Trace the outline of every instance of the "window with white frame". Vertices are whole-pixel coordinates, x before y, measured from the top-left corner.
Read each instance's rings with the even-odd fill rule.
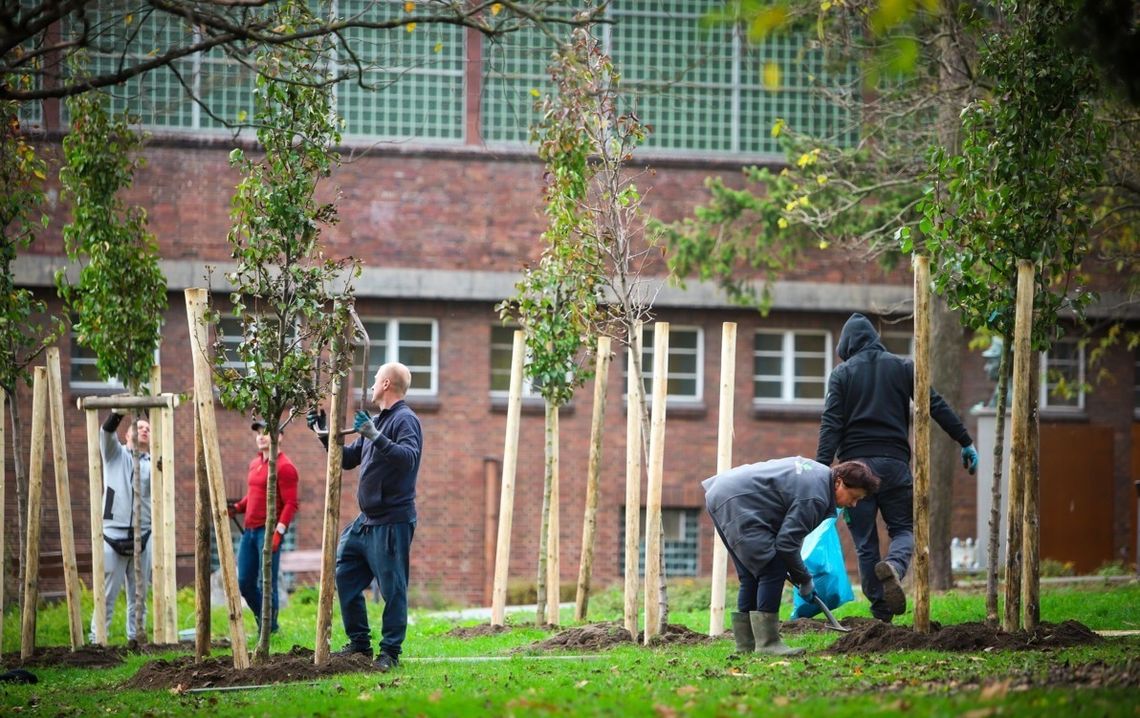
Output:
[[[506,397],[509,393],[513,346],[513,336],[517,328],[513,326],[494,325],[491,329],[490,359],[491,369],[490,381],[491,395],[497,397]],[[522,394],[524,398],[541,396],[536,385],[530,377],[524,375],[522,386]],[[529,351],[523,362],[529,362]]]
[[[1085,389],[1085,362],[1084,343],[1073,337],[1066,337],[1056,341],[1049,350],[1042,353],[1040,362],[1041,370],[1039,403],[1042,409],[1080,411],[1084,409]]]
[[[700,402],[703,397],[703,330],[697,327],[670,326],[667,368],[667,399],[688,402]],[[654,355],[654,329],[646,326],[643,330],[642,371],[646,401],[650,402],[652,394]],[[626,375],[628,378],[628,361],[626,367]]]
[[[662,508],[662,550],[666,576],[697,576],[699,559],[698,546],[698,525],[700,510],[688,508]],[[646,538],[646,513],[643,507],[640,512],[638,565],[640,574],[644,576],[644,569]],[[619,547],[625,544],[625,511],[623,506],[620,516],[620,528]],[[619,551],[619,572],[624,573],[624,551]]]
[[[424,319],[385,319],[371,318],[361,320],[369,336],[368,367],[364,376],[360,377],[360,366],[363,360],[362,349],[357,349],[354,361],[354,385],[370,393],[375,375],[380,366],[389,362],[400,362],[410,370],[412,380],[407,395],[430,396],[438,393],[438,326],[436,320]]]
[[[73,329],[70,334],[70,367],[69,384],[74,389],[123,389],[122,381],[115,377],[105,380],[100,376],[96,366],[97,360],[95,352],[79,343],[77,335]]]
[[[753,356],[753,402],[818,404],[823,402],[828,377],[832,366],[832,340],[830,332],[814,330],[760,330],[754,335]]]
[[[914,349],[914,338],[913,333],[901,332],[884,332],[881,336],[881,342],[887,350],[887,351],[900,357],[913,359]]]
[[[216,329],[217,337],[220,342],[224,360],[223,369],[233,370],[242,375],[247,374],[250,368],[249,364],[240,357],[239,348],[247,336],[247,332],[243,326],[242,318],[235,316],[224,316],[219,319]],[[276,334],[275,328],[278,320],[274,317],[250,318],[252,325],[248,334],[252,338],[256,332],[263,328],[269,330],[272,334]],[[266,355],[266,361],[272,362],[276,356],[276,347],[267,344],[264,348]]]

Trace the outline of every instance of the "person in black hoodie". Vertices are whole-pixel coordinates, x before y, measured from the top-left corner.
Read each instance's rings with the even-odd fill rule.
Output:
[[[362,513],[341,533],[336,556],[336,583],[344,628],[350,643],[335,654],[372,656],[371,635],[363,591],[375,581],[379,581],[381,595],[385,603],[382,619],[380,650],[373,665],[385,672],[397,666],[407,630],[407,593],[411,545],[416,525],[416,486],[423,445],[423,436],[419,418],[403,399],[412,381],[409,369],[401,363],[391,361],[378,368],[372,390],[372,402],[382,409],[374,419],[362,410],[355,413],[354,428],[361,437],[343,449],[342,467],[347,470],[360,467],[357,498]],[[314,410],[306,417],[310,428],[325,430],[323,411],[319,414]],[[322,439],[327,449],[327,437]]]
[[[829,466],[834,459],[863,461],[882,482],[879,492],[848,511],[849,528],[857,550],[863,592],[871,603],[872,616],[886,622],[906,611],[906,599],[901,585],[914,553],[913,518],[913,480],[910,468],[909,430],[914,383],[914,363],[886,351],[875,328],[867,318],[857,312],[848,319],[840,335],[837,352],[842,362],[830,374],[815,460]],[[966,427],[933,387],[929,398],[931,416],[947,434],[961,445],[963,465],[972,474],[976,471],[978,456]],[[881,555],[875,518],[881,512],[891,541],[886,558]]]

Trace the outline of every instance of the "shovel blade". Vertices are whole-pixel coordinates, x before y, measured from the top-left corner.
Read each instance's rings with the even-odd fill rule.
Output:
[[[827,629],[845,633],[850,632],[851,629],[843,626],[837,621],[823,600],[818,595],[814,597],[817,604],[822,610],[827,619]]]

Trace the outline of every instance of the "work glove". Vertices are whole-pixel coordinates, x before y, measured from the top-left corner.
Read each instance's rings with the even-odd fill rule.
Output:
[[[372,422],[371,418],[367,412],[363,410],[358,410],[355,415],[354,420],[354,430],[371,441],[375,441],[380,435],[378,430]]]
[[[326,413],[322,408],[319,412],[315,409],[311,409],[306,415],[306,423],[309,429],[313,431],[326,431],[327,423],[327,417]]]
[[[978,462],[978,453],[973,444],[962,448],[961,455],[964,469],[965,467],[971,475],[975,474]]]
[[[815,596],[815,589],[813,580],[810,577],[804,582],[798,585],[798,592],[801,598],[806,601],[809,602],[813,601]]]
[[[228,517],[232,519],[236,517],[237,512],[235,504],[231,504],[227,506],[227,511]]]
[[[279,550],[283,536],[283,533],[275,530],[272,536],[272,552],[276,552]]]

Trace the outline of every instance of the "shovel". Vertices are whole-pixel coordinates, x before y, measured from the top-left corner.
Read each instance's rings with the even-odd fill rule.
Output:
[[[821,608],[827,619],[826,628],[844,633],[850,632],[851,629],[843,626],[839,623],[825,603],[818,595],[814,595],[814,599],[819,608]]]

